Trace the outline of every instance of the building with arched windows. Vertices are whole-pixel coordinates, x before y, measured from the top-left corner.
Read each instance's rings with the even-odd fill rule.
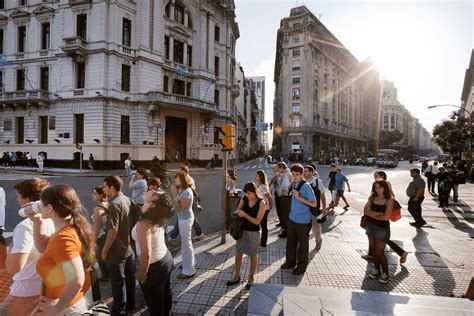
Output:
[[[8,64],[0,66],[2,89],[0,93],[0,143],[3,151],[46,152],[51,165],[66,166],[74,164],[78,156],[74,143],[81,143],[85,158],[92,152],[98,165],[104,167],[118,167],[128,154],[135,162],[151,160],[154,155],[172,162],[179,162],[187,159],[208,160],[216,154],[221,154],[220,146],[214,144],[214,128],[231,119],[237,90],[234,85],[235,45],[240,31],[235,20],[235,6],[232,0],[195,1],[187,0],[127,0],[105,1],[77,0],[25,0],[20,3],[8,0],[0,11],[1,54]]]

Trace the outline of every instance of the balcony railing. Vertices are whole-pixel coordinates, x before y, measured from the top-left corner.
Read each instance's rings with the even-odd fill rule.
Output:
[[[13,92],[0,92],[0,102],[6,103],[11,102],[21,102],[44,101],[49,101],[49,95],[48,91],[37,89],[39,90],[25,90]]]
[[[217,108],[215,104],[207,102],[201,100],[186,96],[167,93],[159,91],[150,91],[147,97],[148,101],[153,102],[159,102],[192,108],[198,110],[212,111],[213,112],[217,111]]]
[[[179,66],[186,69],[188,73],[193,73],[195,72],[193,68],[187,65],[172,61],[172,60],[167,59],[163,59],[164,65],[172,68],[176,70],[177,67]]]
[[[74,57],[78,55],[83,56],[87,55],[87,45],[88,45],[87,41],[80,37],[76,36],[75,37],[63,38],[63,43],[62,50],[72,57]]]

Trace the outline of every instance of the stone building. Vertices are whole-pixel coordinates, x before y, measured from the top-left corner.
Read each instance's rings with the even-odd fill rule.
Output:
[[[376,139],[380,126],[382,89],[378,74],[370,60],[359,62],[315,16],[304,5],[291,9],[289,17],[283,18],[278,31],[274,78],[275,82],[274,121],[275,125],[273,147],[273,151],[284,156],[299,152],[314,159],[327,159],[331,157],[364,157],[376,150]]]
[[[256,120],[260,123],[265,123],[265,76],[252,76],[247,78],[253,82],[253,89],[255,92],[257,107],[258,112],[256,113],[257,117]],[[266,150],[267,144],[267,132],[263,131],[258,131],[257,133],[258,151],[261,152]]]
[[[163,1],[137,0],[52,0],[48,1],[32,0],[6,0],[0,11],[1,56],[8,64],[0,67],[2,90],[0,94],[0,140],[3,151],[45,152],[51,165],[69,165],[79,156],[73,144],[81,143],[85,157],[93,153],[100,167],[118,167],[128,154],[135,162],[148,161],[154,156],[174,162],[193,158],[207,160],[222,151],[213,141],[214,126],[229,120],[234,107],[235,91],[234,83],[235,47],[240,32],[235,17],[233,0],[167,0]]]

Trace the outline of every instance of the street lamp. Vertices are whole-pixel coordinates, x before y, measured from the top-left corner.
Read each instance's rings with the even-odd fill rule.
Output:
[[[439,107],[455,107],[466,112],[469,116],[469,131],[468,129],[469,134],[468,143],[469,141],[468,152],[468,163],[467,167],[468,173],[468,178],[472,180],[471,173],[472,173],[471,169],[472,161],[473,141],[472,137],[473,135],[472,129],[473,125],[473,112],[471,112],[460,106],[448,104],[443,104],[441,105],[434,105],[428,106],[428,109],[431,109]]]

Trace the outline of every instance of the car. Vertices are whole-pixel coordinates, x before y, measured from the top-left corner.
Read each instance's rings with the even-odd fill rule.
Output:
[[[365,161],[361,158],[356,158],[353,164],[356,165],[365,165]]]
[[[375,157],[369,157],[367,158],[366,159],[366,165],[369,166],[373,166],[375,163]]]

